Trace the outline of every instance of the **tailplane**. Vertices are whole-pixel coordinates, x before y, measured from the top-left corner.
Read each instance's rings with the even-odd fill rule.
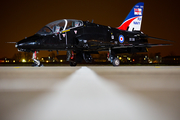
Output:
[[[128,15],[124,21],[124,22],[117,28],[121,30],[134,31],[140,31],[141,27],[142,18],[144,6],[144,3],[142,2],[137,3],[134,7],[133,7]]]

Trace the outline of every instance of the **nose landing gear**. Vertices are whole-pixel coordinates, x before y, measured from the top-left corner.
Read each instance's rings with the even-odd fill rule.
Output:
[[[32,60],[35,62],[31,65],[34,67],[40,67],[44,65],[42,64],[41,64],[39,60],[36,59],[36,51],[33,53]]]

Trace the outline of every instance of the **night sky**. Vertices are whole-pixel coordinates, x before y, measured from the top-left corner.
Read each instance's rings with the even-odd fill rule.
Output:
[[[45,25],[53,21],[63,19],[77,19],[85,21],[94,19],[94,23],[105,25],[113,27],[118,27],[124,20],[134,5],[139,2],[145,2],[143,18],[141,29],[147,35],[170,40],[175,41],[172,46],[155,47],[149,49],[149,53],[154,53],[161,52],[161,56],[164,56],[172,54],[176,55],[180,55],[180,22],[179,24],[180,16],[180,4],[179,0],[175,0],[167,1],[161,0],[157,1],[149,0],[140,1],[134,0],[88,0],[90,1],[82,0],[35,0],[4,0],[0,5],[0,41],[0,58],[5,57],[11,58],[16,53],[18,53],[17,49],[13,46],[16,44],[8,44],[5,42],[17,42],[36,33],[40,29]],[[40,52],[37,56],[46,57],[50,52]],[[169,43],[161,41],[149,39],[149,43]]]

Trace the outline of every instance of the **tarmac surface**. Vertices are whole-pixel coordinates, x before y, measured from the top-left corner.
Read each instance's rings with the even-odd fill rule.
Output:
[[[0,67],[0,120],[180,120],[180,66],[121,66],[117,67],[109,66],[91,66],[63,67],[60,66],[56,67]]]

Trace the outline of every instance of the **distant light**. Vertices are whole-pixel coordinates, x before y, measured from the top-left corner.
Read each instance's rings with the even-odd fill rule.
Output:
[[[127,60],[131,60],[131,58],[129,57],[127,57]]]
[[[13,63],[15,63],[15,60],[13,60]]]
[[[6,62],[4,60],[0,60],[0,62],[4,62],[2,63]]]
[[[136,59],[131,60],[134,62],[135,60]]]
[[[60,60],[60,62],[63,62],[63,60]]]
[[[119,57],[119,60],[123,59],[121,58],[123,57]]]
[[[50,61],[46,60],[46,64],[47,63]]]
[[[151,59],[149,62],[149,63],[153,63]]]
[[[22,59],[22,62],[25,63],[27,61],[24,59]]]

